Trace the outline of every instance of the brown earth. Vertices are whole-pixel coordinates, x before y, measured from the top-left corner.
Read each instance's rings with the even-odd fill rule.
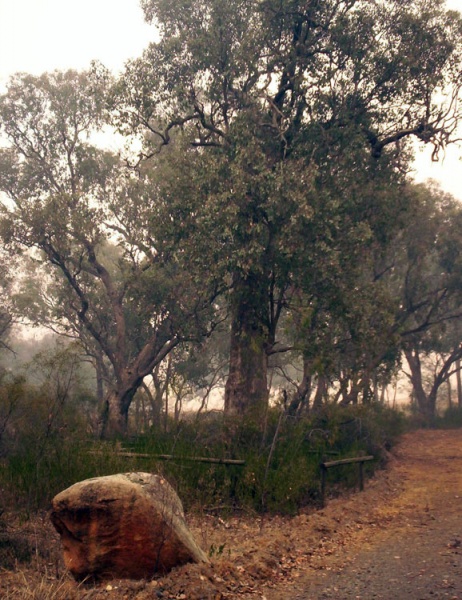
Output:
[[[22,526],[9,526],[7,534],[19,544],[24,539],[34,542],[34,553],[29,564],[17,564],[15,568],[0,569],[0,598],[72,599],[186,599],[190,600],[235,598],[269,600],[295,599],[316,600],[378,599],[395,600],[405,599],[420,600],[439,598],[462,600],[462,431],[418,431],[406,435],[390,457],[387,468],[366,483],[366,490],[329,500],[327,507],[319,512],[303,513],[293,518],[240,516],[226,519],[211,515],[190,519],[190,525],[198,541],[211,557],[211,566],[188,565],[174,570],[170,575],[147,581],[116,580],[91,586],[77,585],[65,572],[60,559],[59,542],[45,515]]]

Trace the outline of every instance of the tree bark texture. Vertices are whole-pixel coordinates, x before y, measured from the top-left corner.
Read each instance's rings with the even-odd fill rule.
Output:
[[[138,378],[131,381],[124,382],[122,385],[118,385],[116,389],[109,390],[106,396],[101,425],[101,437],[125,436],[128,428],[128,412],[132,401],[143,380]]]
[[[260,277],[250,277],[246,279],[235,278],[234,298],[232,304],[232,318],[229,365],[229,372],[225,390],[225,413],[229,414],[261,416],[267,407],[269,394],[267,381],[268,361],[266,350],[268,334],[261,311],[267,306],[263,297]]]

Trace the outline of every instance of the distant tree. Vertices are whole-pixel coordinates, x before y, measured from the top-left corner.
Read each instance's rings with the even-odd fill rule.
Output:
[[[405,234],[406,250],[402,264],[397,267],[395,277],[400,271],[401,283],[400,306],[398,320],[404,353],[409,367],[409,376],[419,412],[429,424],[434,420],[438,394],[442,385],[458,370],[458,362],[462,357],[461,333],[462,321],[462,254],[461,250],[462,228],[462,210],[459,202],[436,187],[420,185],[413,190],[419,203],[414,218]],[[428,366],[431,362],[431,371],[428,379]]]
[[[13,318],[11,306],[11,293],[12,275],[11,262],[8,258],[5,252],[1,248],[0,253],[0,349],[6,349],[11,350],[10,346],[8,342],[9,336],[13,323]]]
[[[61,331],[79,336],[83,343],[98,350],[111,370],[113,385],[105,398],[106,415],[103,421],[107,431],[122,432],[126,430],[128,410],[135,393],[147,375],[177,346],[185,340],[201,338],[210,328],[210,305],[216,291],[206,286],[198,287],[187,271],[182,270],[174,254],[165,255],[157,245],[155,222],[155,191],[148,180],[141,178],[126,168],[118,156],[97,146],[93,140],[104,124],[105,79],[85,72],[68,71],[35,76],[19,74],[10,79],[6,93],[0,99],[1,132],[9,140],[9,146],[0,150],[0,188],[7,196],[2,209],[1,232],[6,247],[14,253],[27,248],[35,261],[47,265],[45,280],[48,297],[48,318],[53,319]]]
[[[412,345],[406,344],[404,352],[410,372],[404,371],[408,377],[411,384],[417,411],[426,425],[433,425],[437,411],[437,402],[442,386],[450,380],[451,376],[457,373],[459,369],[456,362],[462,358],[462,347],[460,343],[456,344],[452,348],[448,347],[446,352],[437,353],[434,349],[430,351],[426,348],[424,343],[415,343]]]
[[[319,381],[322,387],[335,385],[335,399],[345,404],[378,399],[378,384],[386,385],[400,365],[404,353],[411,368],[412,379],[416,384],[415,397],[421,398],[419,405],[423,414],[434,414],[436,395],[441,386],[455,370],[460,350],[459,330],[462,317],[462,291],[460,241],[462,234],[460,204],[432,184],[390,187],[381,200],[382,211],[375,214],[379,221],[368,220],[369,230],[363,240],[342,235],[342,227],[338,227],[339,238],[337,247],[331,244],[329,254],[325,257],[330,267],[322,292],[311,288],[309,280],[298,279],[305,285],[292,300],[291,317],[294,322],[292,335],[303,359],[303,379],[292,400],[291,411],[306,408],[314,381]],[[433,399],[428,400],[429,391],[424,384],[423,369],[425,355],[435,357],[438,352],[442,372],[435,372]],[[396,218],[381,226],[385,206],[392,210],[388,215]],[[349,215],[356,214],[363,229],[367,222],[361,219],[359,205]]]

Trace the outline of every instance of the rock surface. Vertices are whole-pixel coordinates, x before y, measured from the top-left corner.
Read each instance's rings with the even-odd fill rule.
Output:
[[[182,504],[176,493],[164,478],[148,473],[128,473],[90,479],[77,483],[55,496],[52,502],[51,521],[61,537],[65,564],[77,580],[88,578],[104,579],[116,577],[124,577],[138,579],[151,577],[155,572],[165,573],[176,566],[189,562],[208,562],[207,556],[196,543],[185,522]]]

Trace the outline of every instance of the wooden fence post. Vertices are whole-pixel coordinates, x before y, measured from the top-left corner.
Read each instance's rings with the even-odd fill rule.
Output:
[[[359,487],[360,491],[364,491],[364,473],[363,466],[366,461],[374,460],[374,456],[360,456],[356,457],[327,462],[324,460],[320,463],[321,475],[321,498],[322,506],[325,507],[325,500],[327,476],[327,470],[332,467],[350,464],[358,463],[359,467]]]
[[[364,481],[363,468],[364,462],[362,461],[360,462],[359,463],[359,487],[360,491],[363,491],[364,489]]]
[[[320,465],[321,471],[321,504],[324,509],[325,503],[326,484],[327,474],[327,467],[326,467],[324,462],[323,461]]]

